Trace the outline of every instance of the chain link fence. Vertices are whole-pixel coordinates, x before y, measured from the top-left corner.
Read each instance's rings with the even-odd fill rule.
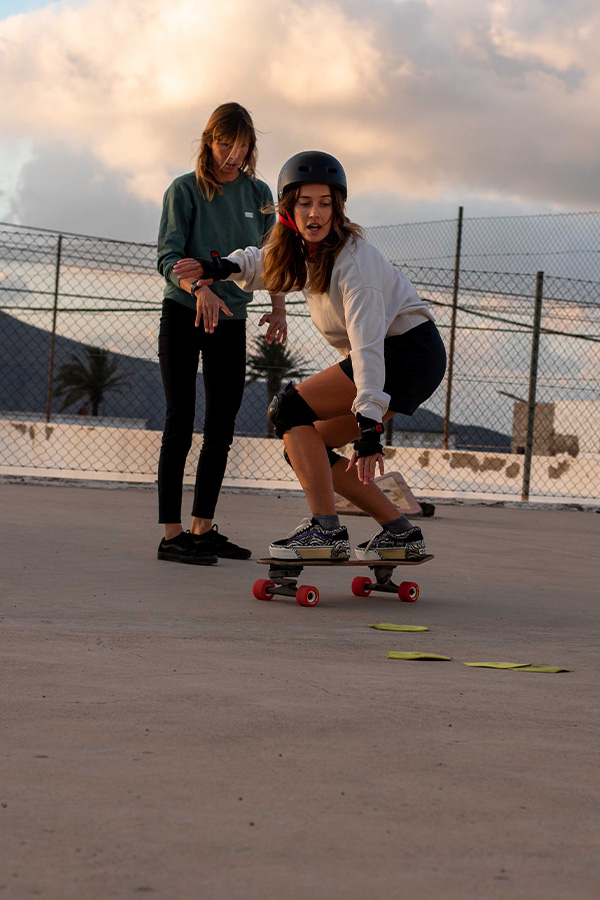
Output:
[[[437,394],[411,417],[396,415],[386,430],[387,469],[399,471],[418,496],[593,501],[600,498],[600,213],[472,219],[463,218],[461,209],[456,220],[366,229],[368,239],[404,271],[431,305],[449,353],[449,371]],[[0,224],[0,473],[154,481],[164,416],[164,401],[156,351],[163,282],[155,268],[155,245],[121,242]],[[248,380],[225,484],[298,487],[294,475],[282,459],[282,443],[270,435],[266,410],[271,392],[288,380],[290,371],[313,374],[339,358],[314,329],[301,295],[288,296],[289,337],[286,352],[264,345],[257,322],[270,305],[267,294],[257,293],[248,311]],[[191,479],[200,449],[204,402],[199,372],[195,438],[185,474]]]

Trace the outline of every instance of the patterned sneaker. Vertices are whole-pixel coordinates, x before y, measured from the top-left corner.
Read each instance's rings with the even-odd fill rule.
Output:
[[[157,559],[195,565],[212,565],[218,563],[218,558],[212,550],[200,548],[196,545],[189,532],[182,532],[174,538],[167,540],[163,538],[160,543],[157,553]]]
[[[397,534],[382,526],[380,531],[376,533],[368,540],[358,545],[355,549],[357,560],[417,560],[427,555],[425,544],[420,528],[413,527],[403,533]]]
[[[202,548],[203,552],[214,554],[220,558],[237,559],[249,559],[251,556],[251,550],[242,548],[229,540],[224,534],[219,533],[217,525],[213,525],[210,530],[202,534],[191,533],[191,536],[198,548]]]
[[[305,518],[287,538],[275,541],[271,544],[269,549],[271,557],[278,559],[305,560],[317,559],[342,561],[350,559],[350,545],[347,529],[341,526],[333,530],[327,530],[322,527],[315,518]]]

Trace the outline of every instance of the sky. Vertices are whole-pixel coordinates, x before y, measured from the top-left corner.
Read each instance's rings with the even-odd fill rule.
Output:
[[[220,103],[235,100],[251,110],[259,135],[259,174],[274,190],[278,171],[288,157],[303,149],[323,149],[339,157],[348,174],[350,217],[366,226],[454,218],[460,204],[468,215],[503,215],[600,209],[600,53],[600,6],[596,0],[253,0],[61,0],[0,0],[0,220],[135,241],[155,241],[164,190],[175,176],[193,169],[197,140],[211,111]]]

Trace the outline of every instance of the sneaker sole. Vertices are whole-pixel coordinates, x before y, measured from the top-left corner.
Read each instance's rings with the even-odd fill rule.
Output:
[[[427,550],[419,551],[392,548],[379,550],[362,550],[355,548],[356,559],[363,561],[413,561],[421,559],[427,555]]]
[[[218,556],[190,557],[186,558],[176,554],[172,554],[162,551],[157,551],[157,559],[166,561],[170,561],[184,564],[199,565],[215,565],[218,561]]]
[[[270,546],[269,550],[270,556],[275,559],[292,560],[330,560],[336,562],[348,561],[350,558],[350,551],[342,553],[334,548],[283,548]]]

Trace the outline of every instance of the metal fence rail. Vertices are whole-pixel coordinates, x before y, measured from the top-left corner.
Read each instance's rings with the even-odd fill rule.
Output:
[[[468,220],[461,211],[457,220],[367,229],[367,237],[406,274],[432,306],[450,354],[449,374],[435,396],[412,417],[397,415],[387,432],[388,468],[399,469],[420,494],[596,500],[600,492],[600,213]],[[0,473],[37,472],[153,480],[164,415],[164,403],[157,358],[157,339],[163,281],[155,269],[155,246],[0,225]],[[291,367],[310,375],[339,358],[314,330],[302,297],[288,296],[289,359],[264,358],[257,322],[269,305],[267,294],[257,293],[248,311],[249,377],[227,475],[238,483],[296,484],[293,473],[281,460],[281,443],[269,435],[266,413],[270,390],[287,380]],[[196,426],[201,433],[204,405],[199,373]],[[186,472],[193,473],[200,438],[195,441]]]

